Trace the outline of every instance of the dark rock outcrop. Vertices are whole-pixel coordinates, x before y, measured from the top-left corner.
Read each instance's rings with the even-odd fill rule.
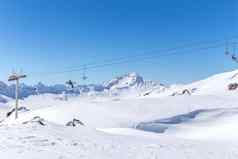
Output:
[[[238,87],[238,83],[232,83],[228,85],[228,90],[233,91],[231,90],[236,90]]]
[[[23,123],[23,124],[36,123],[42,126],[45,126],[46,124],[45,120],[42,118],[38,116],[37,116],[32,119],[28,121],[24,122]]]
[[[18,110],[18,112],[25,112],[30,110],[25,107],[19,107]],[[6,117],[8,117],[12,115],[15,111],[17,109],[13,108],[11,111],[7,112]]]
[[[77,119],[73,119],[73,120],[68,122],[66,125],[67,126],[77,127],[78,126],[84,126],[84,123]]]

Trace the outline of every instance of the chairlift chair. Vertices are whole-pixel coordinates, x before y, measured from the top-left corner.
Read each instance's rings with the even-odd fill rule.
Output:
[[[71,87],[71,89],[73,89],[75,84],[77,83],[73,82],[71,81],[73,80],[70,80],[66,82],[66,86],[67,85]]]
[[[82,79],[85,80],[89,79],[88,78],[87,76],[83,75]]]
[[[229,44],[230,43],[226,42],[225,51],[225,55],[229,55],[230,54],[229,49]]]
[[[86,66],[84,66],[82,79],[85,80],[89,79],[88,78],[86,75],[86,70],[87,70]]]
[[[227,49],[225,52],[225,55],[229,55],[230,53]]]
[[[235,54],[232,55],[232,60],[233,60],[238,63],[238,60]]]

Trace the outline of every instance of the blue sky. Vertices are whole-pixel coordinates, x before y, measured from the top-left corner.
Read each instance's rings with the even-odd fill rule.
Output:
[[[95,69],[86,71],[89,78],[86,82],[81,80],[82,72],[74,72],[54,75],[42,74],[38,74],[38,72],[52,72],[65,70],[76,67],[89,63],[103,63],[104,60],[130,56],[135,56],[142,53],[163,48],[169,48],[193,42],[223,40],[223,39],[238,35],[238,0],[201,0],[197,1],[185,0],[122,0],[118,1],[108,0],[72,0],[68,1],[58,0],[0,0],[0,80],[6,81],[7,76],[11,70],[22,70],[26,73],[32,73],[24,82],[32,84],[41,81],[48,83],[64,83],[66,80],[71,79],[80,83],[98,83],[110,79],[114,76],[129,72],[137,72],[144,76],[146,79],[157,80],[167,83],[184,83],[203,78],[215,73],[236,69],[238,65],[234,63],[224,55],[224,48],[203,51],[204,53],[195,53],[180,55],[179,54],[169,57],[154,58],[143,61],[139,60],[128,63]]]

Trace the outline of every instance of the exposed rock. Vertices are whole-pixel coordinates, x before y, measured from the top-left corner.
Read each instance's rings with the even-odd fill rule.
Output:
[[[150,95],[151,92],[147,92],[143,94],[143,96],[147,96]]]
[[[77,127],[78,126],[84,126],[84,123],[77,119],[73,119],[73,120],[68,122],[66,125],[67,126]]]
[[[183,90],[182,92],[183,96],[185,94],[191,95],[191,92],[187,89]]]
[[[38,116],[34,117],[32,120],[28,121],[22,123],[24,124],[33,123],[36,123],[42,126],[45,126],[46,124],[45,120],[42,118]]]
[[[236,90],[238,87],[238,83],[232,83],[228,85],[228,90],[232,91],[230,90]]]
[[[184,95],[190,95],[196,91],[198,89],[194,88],[193,89],[189,90],[191,89],[185,89],[180,92],[175,92],[170,96]]]
[[[18,112],[26,112],[30,110],[25,107],[19,107],[18,110]],[[7,112],[6,117],[8,117],[12,115],[15,111],[15,109],[14,107],[11,111]]]

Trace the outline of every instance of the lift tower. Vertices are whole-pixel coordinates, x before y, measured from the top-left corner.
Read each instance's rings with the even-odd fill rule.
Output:
[[[26,78],[26,75],[24,75],[13,73],[13,74],[9,76],[8,81],[16,81],[15,90],[15,100],[16,98],[15,107],[15,119],[19,118],[18,117],[18,105],[19,101],[18,103],[19,99],[19,80],[23,78]]]

